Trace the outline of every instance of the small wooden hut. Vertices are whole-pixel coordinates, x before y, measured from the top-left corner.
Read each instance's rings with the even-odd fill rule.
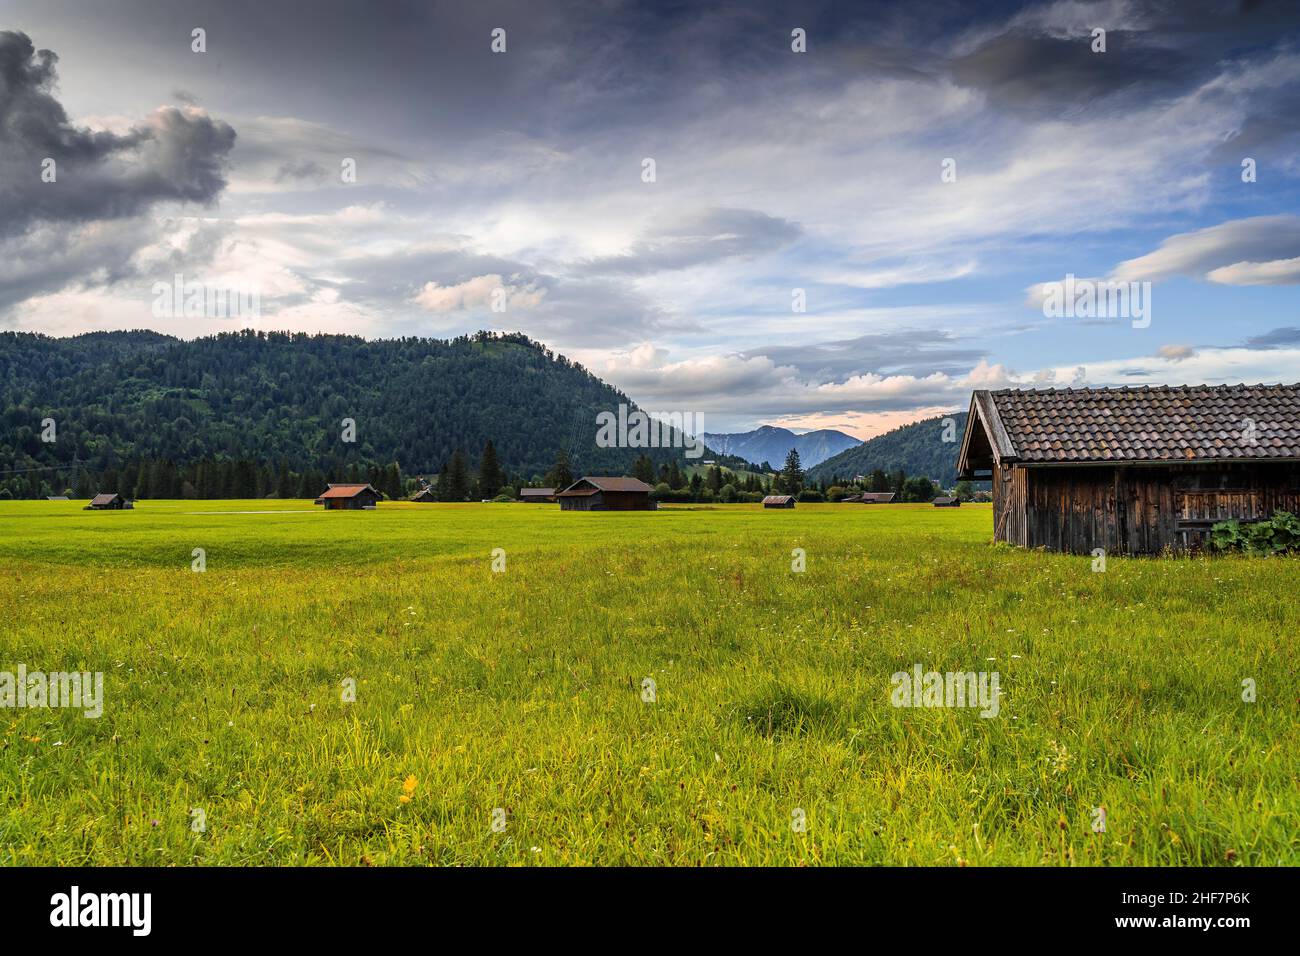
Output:
[[[353,483],[331,483],[323,493],[315,500],[315,504],[323,505],[326,510],[373,510],[383,495],[368,483],[361,484]]]
[[[1280,510],[1300,513],[1300,385],[1204,386],[975,391],[958,458],[958,478],[992,481],[994,538],[1023,546],[1087,555],[1096,549],[1119,554],[1146,554],[1199,548],[1213,524],[1230,519],[1246,522],[1267,519]]]
[[[601,511],[622,510],[655,510],[657,504],[650,498],[651,486],[635,478],[625,477],[585,476],[555,495],[563,510]]]
[[[116,493],[102,493],[96,495],[83,510],[129,510],[133,508],[133,502]]]

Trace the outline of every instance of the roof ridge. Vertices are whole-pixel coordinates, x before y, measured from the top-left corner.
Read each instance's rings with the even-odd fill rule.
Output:
[[[1055,386],[1044,388],[1009,388],[974,391],[985,391],[993,395],[1019,395],[1095,393],[1196,391],[1223,391],[1257,389],[1300,391],[1300,383],[1262,383],[1237,383],[1164,385],[1142,385],[1059,387]]]

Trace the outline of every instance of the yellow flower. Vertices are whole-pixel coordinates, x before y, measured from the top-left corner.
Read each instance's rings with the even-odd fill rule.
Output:
[[[413,775],[408,775],[402,785],[403,794],[399,797],[400,803],[409,803],[411,799],[411,795],[418,785],[417,778]]]

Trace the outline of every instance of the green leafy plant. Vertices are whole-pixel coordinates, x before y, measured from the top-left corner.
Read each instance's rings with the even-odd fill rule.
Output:
[[[1242,551],[1252,555],[1263,556],[1300,551],[1300,519],[1288,512],[1278,511],[1269,519],[1244,525],[1235,520],[1219,522],[1212,526],[1209,537],[1210,548],[1217,552]]]

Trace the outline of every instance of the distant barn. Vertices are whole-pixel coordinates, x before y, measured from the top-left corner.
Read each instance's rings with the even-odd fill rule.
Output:
[[[66,496],[46,496],[46,500],[51,501],[66,501],[71,500]]]
[[[960,499],[954,496],[940,496],[933,500],[934,507],[959,507],[961,503]]]
[[[326,510],[350,510],[373,509],[382,497],[381,493],[368,483],[331,483],[326,490],[313,502],[324,506]]]
[[[521,488],[519,492],[520,501],[538,503],[554,502],[556,499],[556,489],[552,488]]]
[[[894,499],[895,493],[863,493],[859,499],[863,504],[878,503],[891,503]]]
[[[1107,553],[1145,554],[1201,547],[1212,524],[1229,519],[1247,522],[1270,518],[1276,510],[1300,512],[1300,385],[1283,386],[1215,386],[975,391],[958,459],[958,478],[992,481],[994,538],[1019,545],[1082,554],[1103,548]]]
[[[770,495],[763,498],[762,502],[763,508],[794,508],[796,503],[795,498],[790,495]]]
[[[83,510],[129,510],[133,508],[133,502],[116,493],[102,493],[95,496]]]
[[[652,487],[635,478],[624,477],[584,476],[555,495],[563,510],[603,511],[620,510],[655,510],[656,504],[650,497]]]
[[[429,487],[424,487],[408,500],[419,503],[430,503],[437,502],[438,499],[433,489]]]

